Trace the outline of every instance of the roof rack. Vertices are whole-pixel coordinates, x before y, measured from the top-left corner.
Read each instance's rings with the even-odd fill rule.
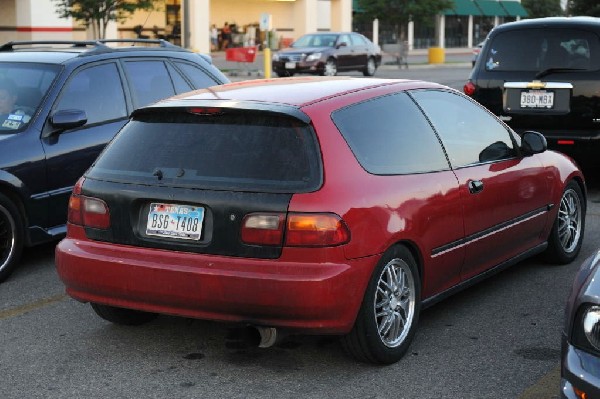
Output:
[[[148,45],[155,45],[160,48],[165,49],[179,51],[188,51],[181,47],[173,44],[163,39],[97,39],[99,40],[71,41],[62,40],[48,41],[10,41],[0,46],[0,52],[5,51],[14,51],[15,47],[28,46],[39,46],[44,49],[54,49],[58,48],[77,49],[87,48],[90,49],[84,53],[87,55],[104,52],[118,51],[117,47],[112,47],[106,44],[117,43],[130,43],[130,47],[148,47]],[[64,47],[53,47],[55,45]],[[119,47],[122,49],[125,47]]]

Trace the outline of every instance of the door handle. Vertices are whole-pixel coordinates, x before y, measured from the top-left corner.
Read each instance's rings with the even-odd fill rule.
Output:
[[[479,180],[471,180],[468,182],[468,186],[470,193],[475,194],[479,193],[479,192],[483,191],[484,187],[483,182]]]

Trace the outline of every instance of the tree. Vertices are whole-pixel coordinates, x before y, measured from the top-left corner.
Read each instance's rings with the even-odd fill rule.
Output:
[[[150,10],[154,8],[154,0],[51,0],[57,3],[57,13],[62,18],[71,18],[82,23],[87,27],[92,26],[93,36],[104,40],[107,26],[110,21],[123,21],[127,19],[137,10]]]
[[[522,0],[522,5],[528,13],[528,18],[539,18],[546,17],[561,16],[565,14],[562,8],[559,0]]]
[[[398,42],[405,41],[408,22],[424,23],[429,24],[433,22],[433,17],[452,7],[453,2],[449,0],[358,0],[359,7],[363,12],[357,15],[358,18],[364,20],[372,20],[376,18],[383,24],[388,24],[396,27]]]
[[[567,4],[567,10],[569,15],[578,16],[587,16],[600,17],[600,3],[596,0],[569,0]]]

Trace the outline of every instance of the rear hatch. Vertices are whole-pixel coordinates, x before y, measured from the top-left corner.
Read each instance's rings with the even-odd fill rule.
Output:
[[[497,115],[504,116],[509,125],[519,131],[535,129],[546,133],[561,130],[561,134],[578,129],[577,135],[593,133],[582,133],[582,131],[599,129],[600,116],[600,80],[598,74],[600,67],[600,37],[591,30],[576,28],[546,26],[542,28],[501,29],[492,33],[480,55],[476,70],[472,71],[471,79],[477,88],[473,97]]]
[[[82,194],[104,200],[110,211],[110,228],[106,230],[86,227],[86,235],[91,239],[121,244],[201,253],[261,258],[277,258],[281,252],[281,245],[249,245],[241,241],[241,227],[245,216],[255,213],[268,214],[286,213],[293,193],[311,192],[319,188],[322,182],[322,170],[320,154],[314,132],[307,120],[279,112],[197,107],[193,108],[151,108],[137,112],[132,120],[118,135],[85,176]]]

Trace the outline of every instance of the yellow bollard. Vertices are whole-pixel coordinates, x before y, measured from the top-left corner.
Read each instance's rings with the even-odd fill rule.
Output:
[[[268,46],[263,50],[264,64],[264,76],[267,80],[271,78],[271,50]]]
[[[444,49],[442,48],[436,47],[432,47],[428,49],[428,59],[430,64],[443,64],[445,61],[445,56]]]

